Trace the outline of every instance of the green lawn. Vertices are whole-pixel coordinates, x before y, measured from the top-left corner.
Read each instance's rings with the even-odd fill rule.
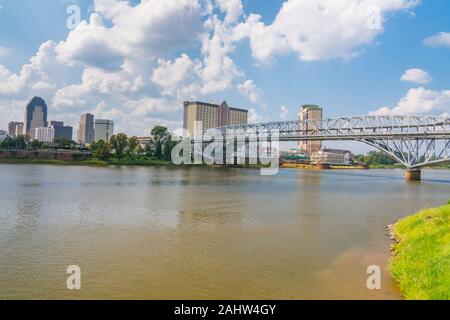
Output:
[[[438,208],[428,209],[424,210],[413,216],[408,217],[401,220],[394,226],[394,232],[396,237],[399,242],[394,245],[393,250],[393,257],[391,261],[391,272],[398,283],[405,298],[412,299],[450,300],[450,201],[449,204]]]

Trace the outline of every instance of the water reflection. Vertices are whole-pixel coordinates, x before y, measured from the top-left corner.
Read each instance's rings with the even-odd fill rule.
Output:
[[[385,268],[391,242],[384,235],[386,225],[423,207],[438,205],[448,199],[449,171],[431,170],[424,172],[424,177],[431,180],[418,184],[405,182],[401,170],[341,171],[317,171],[283,170],[275,177],[260,176],[258,170],[200,168],[86,167],[29,166],[1,165],[0,170],[2,181],[0,188],[0,246],[0,298],[139,298],[209,299],[348,298],[400,298]],[[383,290],[371,292],[365,288],[366,269],[372,263],[383,267]],[[83,275],[82,290],[75,292],[65,289],[66,267],[72,264],[80,265]]]

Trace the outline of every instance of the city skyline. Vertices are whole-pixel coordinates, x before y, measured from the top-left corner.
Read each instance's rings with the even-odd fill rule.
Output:
[[[342,116],[394,112],[438,115],[450,111],[449,41],[447,13],[450,5],[444,1],[383,1],[379,6],[379,22],[371,1],[361,0],[358,8],[351,7],[352,1],[342,1],[334,7],[331,1],[301,1],[275,1],[268,3],[253,1],[178,1],[178,6],[163,5],[144,21],[138,20],[139,13],[149,8],[154,1],[78,1],[43,1],[39,3],[22,0],[3,2],[0,12],[1,38],[0,49],[0,113],[11,116],[0,118],[0,128],[6,129],[9,121],[21,121],[22,104],[32,96],[39,95],[47,101],[50,113],[77,128],[80,114],[91,113],[100,118],[114,119],[116,131],[141,136],[157,123],[173,129],[182,127],[183,100],[193,100],[221,102],[225,97],[230,105],[237,105],[249,110],[249,122],[297,119],[298,106],[305,104],[317,104],[324,107],[324,118]],[[70,5],[78,5],[82,22],[74,28],[67,28],[71,16]],[[307,21],[307,16],[315,17],[309,31],[302,27],[301,20]],[[339,13],[349,13],[354,18],[341,22]],[[325,15],[313,5],[320,3],[330,13]],[[179,23],[170,24],[170,17],[180,13]],[[37,17],[46,11],[45,21]],[[166,36],[163,40],[160,36],[161,29]],[[121,6],[121,10],[107,10]]]

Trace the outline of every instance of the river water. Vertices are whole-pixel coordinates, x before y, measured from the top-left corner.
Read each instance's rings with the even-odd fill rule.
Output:
[[[386,235],[385,226],[422,208],[440,205],[450,198],[450,170],[424,170],[422,182],[404,182],[402,170],[326,171],[283,169],[275,176],[262,176],[254,169],[47,166],[43,165],[0,165],[0,299],[42,299],[46,298],[95,299],[399,299],[400,295],[387,270],[390,242]],[[81,269],[81,290],[68,290],[66,286],[66,267],[77,264]],[[367,266],[378,265],[382,269],[381,290],[367,290]]]

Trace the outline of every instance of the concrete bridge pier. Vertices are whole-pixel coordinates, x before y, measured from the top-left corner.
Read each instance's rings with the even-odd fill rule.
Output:
[[[408,181],[420,181],[421,179],[421,170],[419,169],[407,169],[405,173],[405,179]]]

